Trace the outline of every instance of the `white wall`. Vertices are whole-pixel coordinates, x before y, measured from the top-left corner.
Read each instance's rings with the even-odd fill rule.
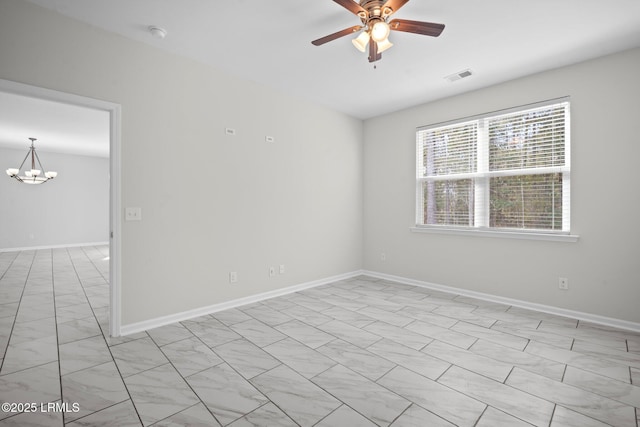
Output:
[[[635,322],[640,322],[640,229],[635,223],[640,207],[637,164],[640,157],[640,141],[637,123],[640,117],[640,85],[637,80],[640,67],[640,48],[615,55],[539,74],[365,121],[364,155],[365,183],[364,221],[365,225],[364,268],[408,278]],[[554,98],[571,96],[572,167],[571,178],[572,191],[571,214],[572,233],[580,235],[578,243],[570,243],[411,233],[408,228],[415,224],[415,127]],[[569,278],[570,291],[559,291],[558,276]],[[381,261],[380,252],[386,252],[386,262]]]
[[[0,211],[0,250],[46,246],[73,245],[108,241],[109,225],[109,158],[102,158],[37,151],[45,169],[59,171],[59,176],[52,181],[38,185],[23,184],[5,175],[0,179],[0,197],[2,204]],[[23,151],[0,147],[0,157],[3,169],[19,166],[28,151],[28,143]]]
[[[122,105],[122,206],[142,207],[142,222],[122,222],[122,321],[125,325],[359,269],[362,264],[362,121],[292,98],[259,85],[221,73],[215,69],[103,31],[20,0],[0,1],[0,78],[114,102]],[[268,278],[268,266],[285,264],[286,274]],[[228,272],[238,271],[239,283],[228,284]],[[236,137],[225,136],[225,126],[237,129]],[[265,135],[275,136],[275,143],[265,143]]]
[[[638,118],[640,51],[636,50],[540,74],[362,122],[199,64],[111,34],[20,0],[0,1],[0,78],[111,101],[122,105],[122,206],[142,207],[142,222],[122,222],[122,320],[124,325],[351,271],[361,268],[452,286],[638,322],[640,231],[631,224],[640,208],[635,164],[640,154],[635,122]],[[418,234],[408,231],[414,223],[415,126],[427,124],[566,95],[572,96],[572,230],[582,236],[577,244]],[[286,274],[269,279],[268,266],[285,264]],[[557,290],[557,276],[569,277],[571,289],[567,292]],[[238,271],[239,283],[228,285],[228,271]],[[236,128],[236,137],[225,136],[224,127]],[[265,134],[277,138],[274,144],[264,143]],[[385,263],[379,261],[382,250],[388,255]]]

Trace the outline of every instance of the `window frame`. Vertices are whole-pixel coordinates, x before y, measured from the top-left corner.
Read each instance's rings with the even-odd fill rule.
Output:
[[[579,236],[571,234],[570,226],[571,156],[570,112],[571,104],[569,97],[562,97],[506,109],[424,126],[416,127],[416,195],[415,226],[409,229],[414,232],[437,233],[508,238],[517,238],[537,240],[577,241]],[[489,145],[488,130],[483,128],[483,124],[496,117],[552,106],[566,103],[564,153],[565,159],[564,166],[552,166],[493,171],[489,171]],[[490,193],[489,182],[492,177],[542,174],[545,173],[562,173],[562,230],[518,228],[499,228],[489,226],[490,212]],[[423,145],[420,136],[421,132],[451,126],[467,124],[471,122],[478,122],[475,155],[478,160],[476,170],[468,173],[445,175],[428,178],[424,176]],[[425,205],[423,184],[429,181],[446,180],[450,179],[473,178],[474,204],[473,208],[474,226],[433,224],[424,224]]]

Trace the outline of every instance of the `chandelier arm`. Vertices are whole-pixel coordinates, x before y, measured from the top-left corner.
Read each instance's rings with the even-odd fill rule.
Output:
[[[31,153],[31,150],[30,150],[25,157],[22,162],[19,168],[19,170],[22,169],[23,166],[27,159]]]
[[[33,153],[35,154],[35,158],[36,158],[41,171],[42,171],[43,174],[45,171],[42,165],[38,155],[37,154],[37,153],[34,148]]]

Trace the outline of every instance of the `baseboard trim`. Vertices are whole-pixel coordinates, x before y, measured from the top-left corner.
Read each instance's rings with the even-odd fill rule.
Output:
[[[0,253],[5,252],[14,252],[36,250],[58,249],[61,248],[84,247],[91,246],[98,246],[109,245],[109,241],[104,241],[102,242],[79,243],[75,244],[52,245],[36,246],[29,247],[9,248],[0,248]]]
[[[357,270],[351,272],[299,284],[237,299],[182,312],[121,326],[119,336],[124,336],[209,314],[258,302],[280,296],[363,275],[396,282],[484,300],[566,317],[640,333],[640,323],[634,322],[546,305],[474,291],[443,285],[367,270]]]
[[[177,322],[245,305],[300,291],[342,280],[349,279],[363,274],[363,270],[358,270],[351,272],[337,275],[295,285],[249,296],[182,312],[124,325],[121,326],[119,336],[124,336],[163,326]]]
[[[586,321],[593,323],[627,330],[635,332],[640,332],[640,323],[582,312],[515,299],[497,296],[495,295],[442,285],[373,271],[363,270],[361,274],[381,279],[393,281],[405,284],[417,286],[454,294],[471,297],[486,301],[504,304],[526,309],[534,310],[550,314]]]

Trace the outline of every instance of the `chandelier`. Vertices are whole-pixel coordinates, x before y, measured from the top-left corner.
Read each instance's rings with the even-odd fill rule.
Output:
[[[34,146],[34,142],[37,138],[29,138],[31,141],[31,146],[28,152],[19,168],[10,168],[6,170],[7,175],[12,178],[14,178],[20,182],[28,184],[41,184],[55,178],[57,176],[57,172],[53,171],[48,171],[44,173],[44,177],[40,176],[42,172],[43,168]],[[19,173],[28,157],[31,157],[31,169],[24,172],[24,176],[20,176]],[[40,169],[36,169],[36,159],[38,164]]]

